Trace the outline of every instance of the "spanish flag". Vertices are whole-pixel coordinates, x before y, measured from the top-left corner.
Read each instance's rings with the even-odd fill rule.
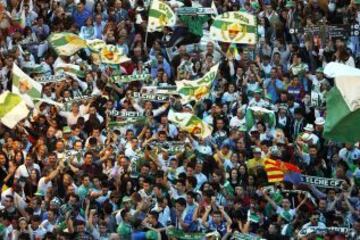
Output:
[[[295,165],[278,160],[267,159],[264,161],[265,165],[265,170],[267,174],[269,183],[270,182],[277,182],[284,181],[284,178],[286,174],[291,173],[301,173],[301,170]]]

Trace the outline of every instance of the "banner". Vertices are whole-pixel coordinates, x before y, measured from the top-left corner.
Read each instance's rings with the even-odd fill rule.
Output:
[[[231,12],[226,12],[223,14],[217,16],[214,21],[210,28],[210,36],[212,40],[217,41],[232,43],[251,44],[256,44],[257,40],[257,26],[256,17],[253,15],[245,12],[239,11],[235,11]]]
[[[182,141],[170,141],[168,142],[161,143],[159,142],[153,142],[149,144],[152,147],[158,147],[163,149],[169,152],[170,153],[175,153],[183,151],[185,148],[185,143]]]
[[[149,20],[147,30],[149,32],[162,31],[162,28],[166,26],[172,27],[175,26],[176,22],[176,16],[171,7],[164,2],[157,0],[153,0],[149,11]]]
[[[109,122],[108,126],[107,127],[111,128],[120,127],[133,124],[140,124],[144,125],[146,122],[147,118],[143,116],[141,117],[129,117],[125,119],[127,120],[119,121],[113,121]]]
[[[317,186],[315,187],[326,188],[341,188],[343,183],[344,183],[344,180],[332,178],[328,178],[320,177],[315,176],[301,175],[301,179],[302,183]]]
[[[264,239],[257,236],[253,236],[255,235],[241,233],[237,231],[235,231],[231,239],[234,240],[264,240]]]
[[[82,95],[84,96],[80,96],[72,98],[64,98],[64,105],[67,105],[68,106],[75,102],[84,101],[82,100],[87,100],[91,99],[96,98],[96,96],[88,95]]]
[[[203,233],[186,233],[182,230],[174,228],[168,228],[166,231],[167,236],[173,238],[181,240],[200,240],[204,238],[205,234]]]
[[[163,95],[148,93],[133,92],[133,96],[135,99],[148,100],[158,102],[165,102],[169,100],[169,97],[167,95]]]
[[[111,76],[111,80],[113,83],[122,84],[123,84],[136,81],[146,81],[151,79],[151,75],[149,74],[147,74],[143,73],[145,74],[141,74],[125,75],[115,75]]]
[[[215,10],[212,8],[207,8],[203,7],[199,8],[191,7],[181,7],[176,10],[176,14],[179,15],[211,15],[216,14]]]
[[[354,235],[356,234],[354,230],[350,228],[340,227],[308,227],[301,229],[298,233],[298,237],[301,238],[311,234],[320,235],[325,235],[329,233],[339,233],[344,235],[348,237],[347,239],[355,239],[356,236]]]
[[[132,118],[140,117],[144,117],[144,114],[140,112],[130,111],[126,111],[126,112],[124,111],[112,110],[108,112],[109,116],[114,117]]]
[[[57,82],[65,80],[66,76],[64,73],[60,73],[60,74],[46,76],[46,75],[38,77],[36,77],[33,79],[42,84],[44,84],[50,83]]]

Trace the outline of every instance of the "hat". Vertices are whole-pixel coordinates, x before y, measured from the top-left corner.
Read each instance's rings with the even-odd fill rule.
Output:
[[[63,133],[71,133],[71,128],[68,126],[64,126],[63,129]]]
[[[260,88],[256,88],[258,89],[254,90],[254,94],[255,93],[261,94],[262,93],[262,89]]]
[[[261,153],[261,149],[257,147],[253,149],[253,153]]]
[[[325,119],[323,117],[320,117],[316,118],[316,119],[314,123],[316,124],[314,125],[324,125],[325,123]]]
[[[275,157],[280,157],[281,155],[281,153],[278,147],[276,146],[272,146],[270,149],[270,154]]]
[[[291,7],[295,7],[295,3],[291,0],[288,0],[286,3],[285,7],[290,8]]]
[[[301,139],[304,141],[309,141],[311,139],[311,135],[307,133],[303,133],[305,134],[302,134]]]
[[[322,67],[320,67],[316,69],[316,73],[324,73],[324,68]]]
[[[304,128],[305,131],[308,131],[313,132],[314,131],[314,127],[313,124],[307,124]]]
[[[128,202],[131,201],[131,198],[127,196],[124,196],[122,199],[122,203]]]
[[[50,202],[50,204],[52,204],[58,206],[58,207],[61,206],[61,201],[58,197],[54,197]]]

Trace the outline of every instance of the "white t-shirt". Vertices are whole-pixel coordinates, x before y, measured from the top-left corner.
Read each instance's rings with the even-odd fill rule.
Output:
[[[47,184],[45,181],[46,177],[42,177],[42,179],[41,177],[38,183],[38,186],[37,191],[39,191],[45,194],[47,193],[48,189],[52,187],[52,183],[50,180]]]

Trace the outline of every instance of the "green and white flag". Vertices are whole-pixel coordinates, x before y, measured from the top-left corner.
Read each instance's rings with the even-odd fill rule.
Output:
[[[57,54],[65,56],[71,56],[73,55],[80,50],[87,47],[86,41],[82,39],[77,35],[72,33],[64,32],[60,33],[54,33],[49,36],[48,40],[50,45],[57,53]]]
[[[360,140],[360,126],[359,122],[360,118],[360,70],[352,67],[337,63],[330,63],[325,67],[324,72],[328,77],[335,78],[335,86],[327,93],[326,98],[327,113],[325,123],[324,135],[326,138],[342,142],[347,142],[354,143]]]
[[[4,91],[0,96],[0,119],[1,123],[11,129],[15,127],[17,123],[24,119],[28,116],[29,112],[29,111],[24,100],[18,95],[14,93],[8,92],[10,91]]]
[[[106,42],[102,40],[98,39],[93,39],[95,40],[86,40],[87,46],[91,51],[99,53],[97,52],[100,52],[105,46],[106,48]]]
[[[252,44],[256,44],[257,40],[257,27],[256,16],[242,11],[236,11],[232,12],[226,12],[223,14],[217,16],[214,21],[210,28],[210,38],[215,41],[218,41],[231,43]]]
[[[269,110],[265,108],[255,106],[253,107],[249,107],[246,111],[246,112],[245,116],[247,129],[249,130],[254,126],[257,121],[257,120],[261,121],[266,124],[267,124],[269,128],[270,128],[274,127],[276,123],[276,119],[274,111],[270,110]]]
[[[42,85],[31,78],[26,74],[14,63],[13,65],[12,74],[12,92],[23,96],[27,95],[28,96],[32,99],[39,98],[41,98],[42,86]]]
[[[177,88],[177,92],[181,95],[182,99],[182,104],[185,104],[193,100],[198,101],[202,99],[208,95],[209,94],[212,83],[216,78],[218,70],[219,64],[217,64],[212,67],[211,67],[210,71],[206,73],[203,77],[197,80],[187,80],[177,81],[176,84]]]
[[[101,49],[99,55],[100,53],[100,59],[102,64],[115,65],[123,63],[131,60],[119,49],[114,45],[107,45]]]
[[[175,111],[171,109],[168,114],[168,120],[176,125],[181,129],[197,136],[204,139],[211,135],[212,131],[212,127],[203,121],[203,120],[196,116],[190,113],[175,112]]]
[[[65,64],[59,64],[55,69],[55,73],[58,74],[64,73],[69,75],[69,76],[81,78],[85,78],[85,72],[80,69],[82,68],[78,65],[72,64],[67,64],[63,63]]]
[[[147,30],[149,32],[162,31],[163,27],[167,26],[171,27],[175,26],[176,22],[176,15],[169,5],[165,2],[158,0],[153,0],[149,11],[149,20]]]
[[[29,63],[22,65],[22,68],[26,73],[31,74],[42,74],[46,71],[45,70],[41,64]]]

